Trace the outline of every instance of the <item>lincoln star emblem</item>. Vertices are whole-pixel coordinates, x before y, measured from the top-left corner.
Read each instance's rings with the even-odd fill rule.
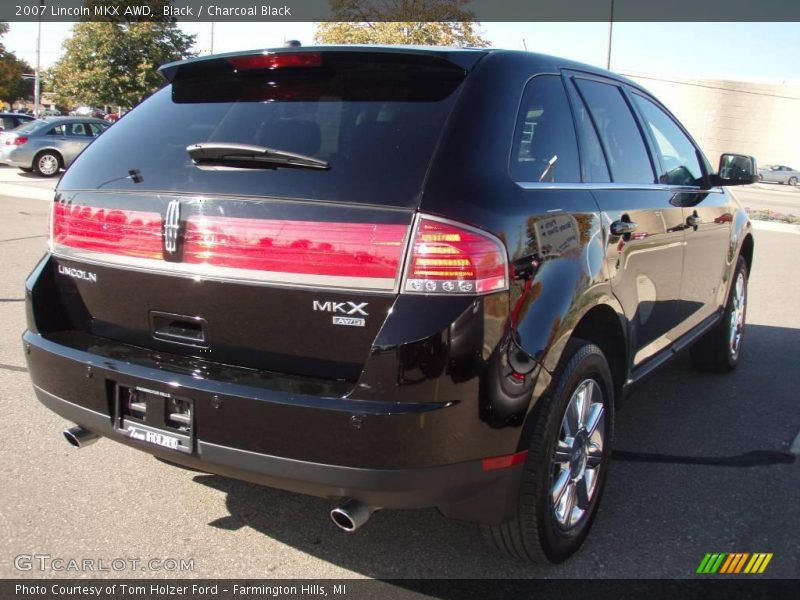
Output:
[[[173,254],[177,252],[178,239],[180,228],[180,212],[181,204],[179,200],[171,200],[168,206],[164,222],[164,249],[166,253]]]

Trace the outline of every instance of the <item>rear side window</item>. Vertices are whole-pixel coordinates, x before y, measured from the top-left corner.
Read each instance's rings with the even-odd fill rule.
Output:
[[[510,172],[513,179],[519,182],[581,182],[576,136],[568,101],[560,76],[554,75],[541,75],[532,79],[527,85],[524,93],[515,131],[510,164]]]
[[[73,136],[77,136],[88,137],[92,135],[91,130],[88,124],[80,123],[73,123],[68,126],[67,130],[69,135]]]
[[[42,121],[29,121],[22,124],[19,128],[16,133],[25,133],[25,134],[33,132],[36,129],[42,124]]]
[[[625,183],[654,183],[654,176],[647,149],[633,115],[618,86],[585,79],[575,79],[576,83],[588,107],[603,146],[613,181]]]
[[[645,122],[652,136],[657,150],[662,171],[659,175],[659,182],[667,185],[698,186],[702,184],[703,174],[696,147],[670,116],[654,103],[638,94],[633,94],[634,102],[642,114]]]
[[[604,183],[611,181],[603,150],[588,111],[582,102],[578,102],[576,106],[575,115],[576,126],[583,143],[582,165],[584,182]]]
[[[265,68],[258,62],[281,54],[231,57],[180,65],[173,82],[152,96],[100,136],[72,166],[61,182],[61,189],[120,189],[296,198],[414,207],[441,130],[455,103],[466,70],[442,58],[415,54],[323,51],[290,55],[304,59],[278,68]],[[302,154],[326,161],[331,167],[326,171],[288,168],[247,169],[197,168],[186,152],[187,145],[204,142],[247,144]],[[132,169],[141,173],[135,182],[127,175]]]
[[[54,127],[47,131],[46,135],[57,136],[62,136],[66,135],[67,127],[63,124]]]

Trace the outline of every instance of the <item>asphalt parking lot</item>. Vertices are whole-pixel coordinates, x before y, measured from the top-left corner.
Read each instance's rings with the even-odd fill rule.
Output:
[[[706,552],[769,552],[775,554],[763,577],[800,578],[800,465],[790,450],[800,427],[800,314],[797,309],[800,292],[800,227],[758,230],[743,362],[734,374],[717,377],[692,371],[687,356],[681,356],[638,388],[618,411],[616,449],[606,493],[591,535],[580,553],[559,567],[534,567],[501,557],[485,547],[476,526],[445,519],[434,510],[379,512],[355,535],[342,534],[329,521],[330,502],[174,468],[126,447],[105,440],[79,451],[67,445],[60,433],[67,423],[37,403],[27,377],[20,339],[24,326],[23,280],[44,251],[48,204],[44,199],[52,182],[34,182],[29,191],[0,198],[0,256],[4,262],[0,282],[0,405],[4,427],[0,453],[0,577],[93,576],[281,577],[464,578],[554,577],[691,578]],[[194,559],[194,571],[166,573],[135,570],[93,573],[18,570],[14,558],[32,554],[81,559]],[[4,168],[2,194],[16,181]]]

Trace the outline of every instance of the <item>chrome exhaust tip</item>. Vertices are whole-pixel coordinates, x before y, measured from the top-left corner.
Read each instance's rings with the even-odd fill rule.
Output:
[[[357,500],[349,499],[341,505],[331,510],[330,514],[331,518],[335,525],[346,532],[351,533],[355,531],[367,522],[373,513],[378,509],[369,506]]]
[[[80,426],[77,425],[66,429],[63,432],[65,439],[73,446],[77,448],[81,448],[89,445],[98,440],[100,436]]]

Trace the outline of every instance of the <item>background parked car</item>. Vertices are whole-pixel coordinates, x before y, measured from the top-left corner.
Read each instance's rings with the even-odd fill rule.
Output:
[[[99,119],[71,117],[55,117],[32,121],[11,131],[0,134],[0,163],[17,167],[26,172],[34,172],[45,177],[55,176],[61,168],[67,168],[83,149],[111,125]]]
[[[60,110],[48,108],[44,108],[40,110],[38,115],[40,119],[41,118],[55,116],[61,116],[62,114]]]
[[[107,113],[103,118],[104,120],[111,123],[114,123],[119,120],[123,113],[117,112]]]
[[[3,112],[0,112],[0,130],[7,131],[34,120],[32,116],[23,114]]]
[[[800,171],[784,165],[766,165],[763,167],[759,168],[759,181],[783,183],[791,185],[797,185],[800,180]]]

